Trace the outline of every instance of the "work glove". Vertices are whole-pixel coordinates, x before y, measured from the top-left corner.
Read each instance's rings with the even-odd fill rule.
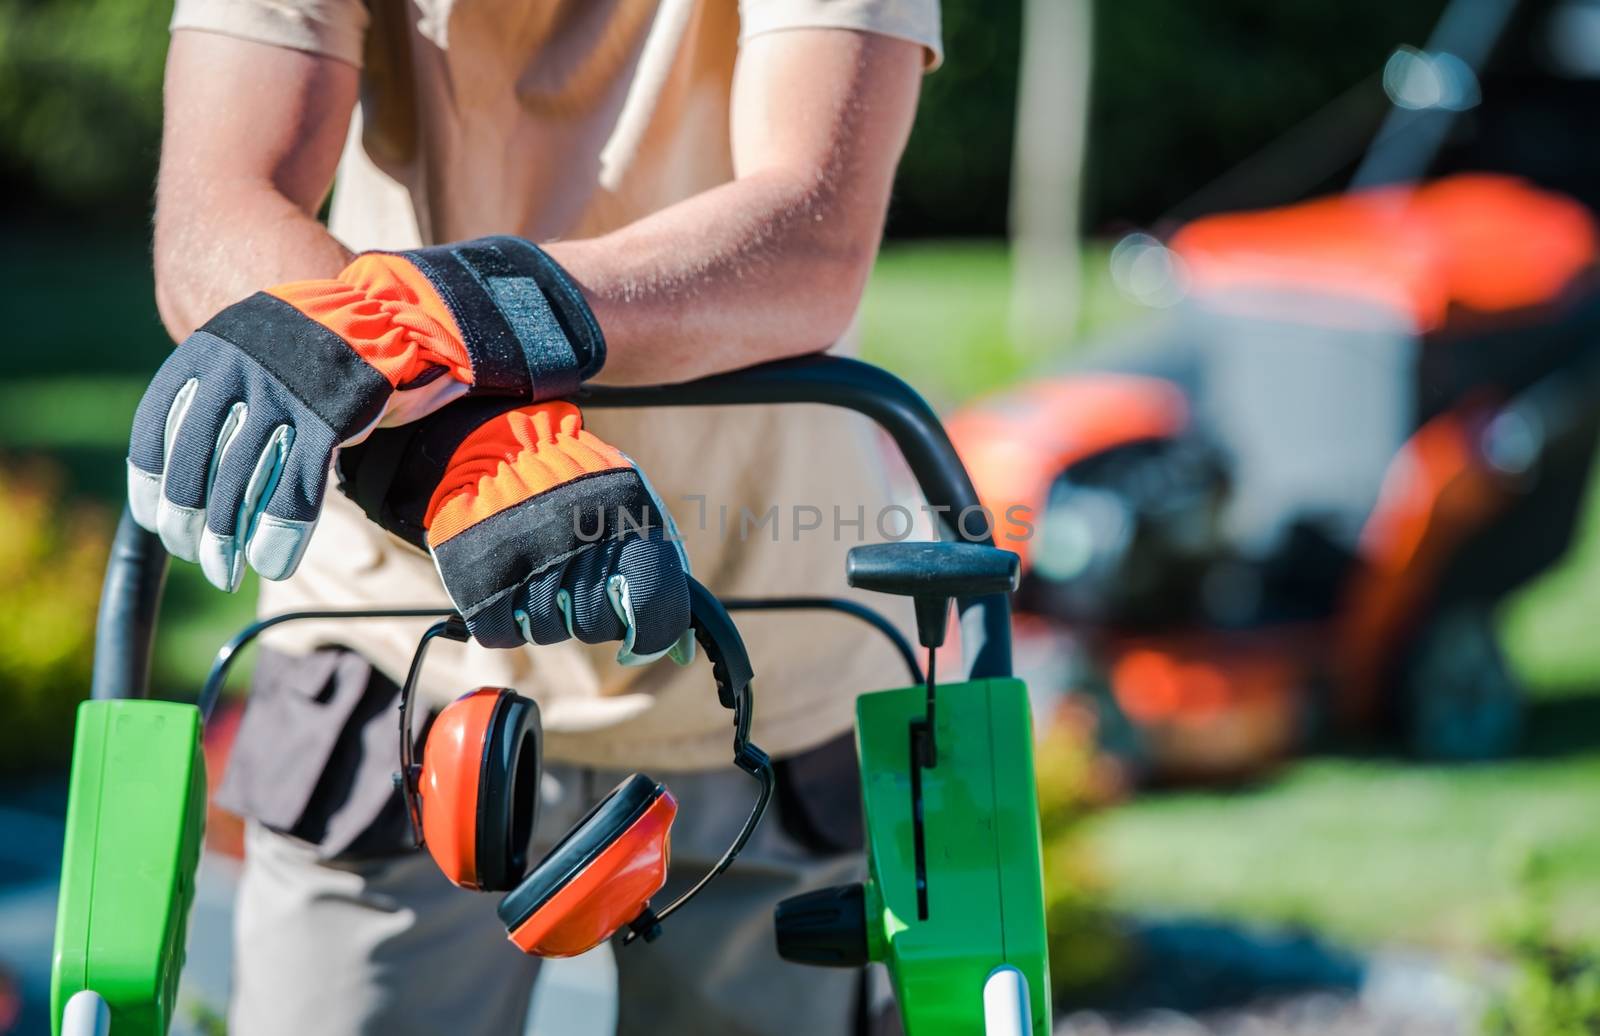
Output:
[[[179,345],[158,371],[135,413],[128,462],[129,504],[136,522],[160,536],[170,554],[199,563],[210,582],[230,592],[238,587],[246,562],[268,580],[287,578],[300,563],[321,508],[329,466],[338,448],[359,441],[376,427],[410,422],[466,394],[537,400],[569,395],[604,363],[604,339],[579,290],[564,271],[536,246],[516,238],[497,237],[397,253],[365,252],[334,279],[296,282],[255,294],[225,309]]]
[[[364,443],[341,452],[338,469],[341,488],[377,523],[431,554],[448,594],[476,641],[491,648],[554,643],[573,637],[585,643],[620,641],[619,662],[640,665],[669,653],[682,664],[692,659],[687,559],[670,516],[639,469],[626,455],[585,429],[579,408],[562,400],[521,407],[498,400],[466,400],[408,426],[376,432]]]

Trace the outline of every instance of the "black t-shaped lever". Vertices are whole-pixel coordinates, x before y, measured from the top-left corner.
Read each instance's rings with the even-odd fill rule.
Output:
[[[925,718],[912,726],[916,755],[922,767],[935,767],[937,760],[935,728],[936,649],[943,645],[953,599],[1014,592],[1019,579],[1020,561],[1016,554],[980,543],[942,542],[900,542],[857,546],[848,552],[846,569],[847,581],[852,587],[913,598],[920,644],[929,649]]]
[[[914,866],[919,919],[928,919],[929,909],[922,773],[938,766],[936,714],[936,653],[944,641],[952,599],[1007,594],[1017,589],[1021,561],[1016,554],[978,543],[942,542],[901,542],[858,546],[849,551],[846,568],[847,581],[852,587],[913,598],[920,642],[930,652],[926,671],[924,716],[909,723],[911,813],[913,824]]]
[[[955,542],[907,542],[862,545],[849,550],[846,569],[849,586],[883,593],[913,597],[916,610],[919,641],[930,650],[943,645],[952,599],[1009,593],[1016,589],[1019,577],[1019,557],[1014,553],[982,544]]]

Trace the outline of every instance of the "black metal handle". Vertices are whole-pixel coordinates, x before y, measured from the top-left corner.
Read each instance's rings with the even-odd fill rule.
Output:
[[[147,698],[154,629],[164,587],[169,558],[157,536],[140,528],[125,507],[112,542],[98,612],[90,697],[97,699]]]

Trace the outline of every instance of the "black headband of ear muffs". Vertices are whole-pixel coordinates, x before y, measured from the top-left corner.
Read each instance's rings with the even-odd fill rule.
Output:
[[[741,635],[721,601],[698,581],[689,577],[690,623],[697,642],[707,654],[721,705],[735,712],[736,728],[736,747],[748,737],[751,706],[751,685],[754,675]]]
[[[728,868],[752,835],[770,801],[776,780],[767,754],[749,741],[753,704],[751,688],[753,673],[743,640],[722,602],[698,581],[689,578],[691,626],[710,663],[721,703],[734,712],[734,764],[757,779],[761,787],[758,798],[735,840],[721,858],[699,881],[660,912],[647,908],[630,923],[624,945],[641,937],[651,942],[659,935],[661,922],[700,892],[710,881]]]
[[[761,785],[757,801],[738,835],[719,861],[697,883],[657,914],[648,909],[631,923],[625,943],[641,937],[651,942],[659,932],[660,922],[701,891],[709,881],[727,869],[750,838],[770,802],[776,780],[767,753],[749,741],[753,707],[753,671],[741,635],[719,598],[690,576],[691,627],[710,664],[721,704],[734,712],[734,765],[756,778]],[[412,826],[415,846],[422,846],[420,802],[417,786],[421,767],[416,763],[411,711],[417,682],[429,644],[437,637],[464,642],[469,639],[465,624],[456,614],[430,627],[422,636],[401,691],[400,714],[401,772],[397,775]]]

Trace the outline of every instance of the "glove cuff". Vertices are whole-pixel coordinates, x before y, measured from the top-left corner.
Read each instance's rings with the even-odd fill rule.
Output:
[[[460,330],[472,368],[472,393],[511,396],[535,402],[569,396],[602,369],[607,354],[603,335],[577,283],[548,254],[528,241],[506,235],[394,253],[414,265],[432,284]]]
[[[463,398],[413,423],[378,430],[358,445],[339,451],[335,473],[340,491],[358,505],[371,521],[421,550],[428,551],[426,518],[431,500],[460,444],[479,428],[519,406],[517,401],[502,397]]]

